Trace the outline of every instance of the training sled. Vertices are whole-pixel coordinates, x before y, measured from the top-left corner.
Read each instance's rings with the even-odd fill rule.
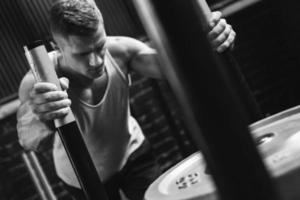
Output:
[[[300,199],[300,192],[299,188],[300,184],[300,105],[259,121],[249,126],[251,133],[264,162],[281,196],[285,200],[289,200]],[[206,166],[204,158],[201,152],[196,152],[168,170],[152,183],[146,192],[144,200],[219,200],[218,195],[212,179]]]

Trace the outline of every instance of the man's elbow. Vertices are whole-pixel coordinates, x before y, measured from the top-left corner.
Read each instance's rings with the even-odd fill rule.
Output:
[[[42,123],[37,121],[34,117],[35,116],[30,116],[27,112],[27,115],[22,115],[24,116],[20,117],[21,114],[20,109],[17,115],[18,120],[17,121],[17,131],[20,145],[26,150],[41,151],[45,149],[47,149],[52,146],[53,142],[53,139],[55,131],[49,128],[45,125]]]
[[[21,138],[19,136],[19,143],[23,149],[29,151],[33,151],[38,152],[39,148],[38,145],[31,141],[27,139]]]

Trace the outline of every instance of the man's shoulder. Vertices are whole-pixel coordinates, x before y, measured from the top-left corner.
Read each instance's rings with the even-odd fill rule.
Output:
[[[112,52],[118,51],[119,52],[126,52],[131,45],[132,45],[130,41],[135,39],[131,38],[122,36],[110,36],[106,38],[108,39],[107,40],[106,45],[109,51]]]
[[[107,46],[110,51],[120,51],[129,53],[134,50],[140,47],[141,44],[145,45],[144,43],[137,39],[131,37],[123,36],[111,36],[107,37]]]
[[[118,55],[120,55],[125,58],[130,59],[135,56],[142,52],[152,52],[152,50],[148,45],[141,41],[137,39],[129,37],[123,36],[109,36],[111,37],[107,37],[107,47],[109,51],[113,56],[116,55],[119,57]]]
[[[132,55],[131,54],[130,48],[131,44],[130,43],[128,37],[118,36],[109,36],[108,38],[107,36],[107,41],[106,45],[108,50],[112,56],[113,58],[126,63],[127,59],[128,61]]]
[[[126,45],[130,45],[135,42],[140,41],[136,39],[131,37],[125,36],[107,36],[107,42],[110,44],[114,44],[118,43],[116,44]]]

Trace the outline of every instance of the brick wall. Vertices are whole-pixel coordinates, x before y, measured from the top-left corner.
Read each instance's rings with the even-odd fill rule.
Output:
[[[158,161],[160,164],[162,170],[164,171],[178,162],[191,153],[195,151],[194,146],[186,133],[186,129],[182,123],[179,112],[177,103],[166,82],[149,79],[142,77],[135,73],[132,73],[132,77],[133,83],[131,89],[131,109],[132,113],[136,118],[153,147]]]

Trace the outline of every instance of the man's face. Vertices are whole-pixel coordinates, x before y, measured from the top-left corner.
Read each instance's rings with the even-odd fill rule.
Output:
[[[60,35],[56,36],[56,38],[62,54],[63,64],[71,72],[85,77],[90,79],[94,79],[99,77],[103,75],[105,68],[104,61],[105,57],[106,45],[106,34],[102,24],[100,24],[96,32],[90,36],[79,36],[71,35],[66,38]]]

